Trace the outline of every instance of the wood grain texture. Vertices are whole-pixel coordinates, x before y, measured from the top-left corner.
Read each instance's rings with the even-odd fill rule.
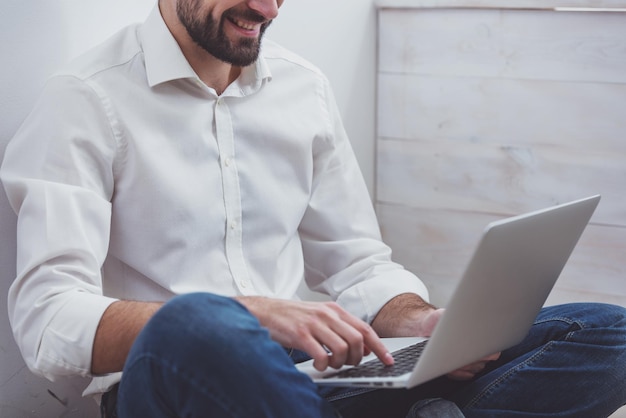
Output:
[[[557,1],[535,2],[453,1],[433,2],[418,0],[401,9],[384,8],[379,11],[379,56],[378,69],[376,202],[384,239],[393,247],[395,259],[420,276],[430,287],[434,303],[445,304],[487,222],[598,193],[604,197],[547,304],[575,301],[611,302],[626,306],[626,82],[626,13],[558,12],[547,10],[563,4]],[[584,2],[593,7],[626,6],[625,2]]]
[[[452,140],[533,145],[551,145],[603,151],[626,153],[626,83],[620,84],[493,79],[489,78],[424,76],[393,74],[379,74],[378,79],[378,133],[379,137],[438,140],[443,138]]]
[[[434,8],[440,9],[451,8],[480,8],[487,9],[491,8],[500,9],[538,9],[536,10],[551,9],[561,7],[608,8],[626,9],[626,1],[622,0],[509,0],[505,1],[499,0],[377,0],[376,4],[378,8],[394,8],[411,9]]]
[[[431,293],[431,300],[438,305],[444,306],[462,274],[484,229],[488,223],[505,217],[477,212],[428,209],[420,209],[403,206],[379,203],[377,207],[383,238],[392,248],[394,259],[419,276],[427,285]],[[549,304],[580,301],[600,301],[616,303],[626,306],[626,265],[623,261],[626,238],[626,228],[617,228],[591,224],[587,228],[562,273],[548,301]]]
[[[626,74],[623,70],[626,63],[626,13],[584,13],[576,12],[489,10],[430,9],[417,11],[391,10],[379,14],[379,71],[383,73],[409,73],[425,75],[490,77],[523,79],[614,83],[626,82]]]
[[[560,147],[487,144],[455,141],[403,141],[382,139],[378,142],[377,161],[377,201],[421,208],[481,212],[491,214],[512,215],[600,193],[603,197],[592,222],[626,228],[626,156],[616,153],[601,153]]]

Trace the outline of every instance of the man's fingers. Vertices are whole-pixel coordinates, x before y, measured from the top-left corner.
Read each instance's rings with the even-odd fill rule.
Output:
[[[331,311],[322,323],[327,325],[315,331],[315,338],[327,348],[332,353],[329,363],[330,367],[339,368],[344,365],[354,365],[359,364],[362,359],[366,349],[364,333],[368,332],[368,325],[344,311],[338,305],[332,304],[329,306]]]
[[[486,362],[495,361],[499,359],[501,355],[501,352],[500,352],[493,354],[483,359]]]
[[[369,350],[375,354],[385,366],[390,366],[394,364],[394,360],[391,354],[388,350],[384,345],[378,336],[374,332],[374,337],[367,338],[365,342]]]
[[[393,364],[393,360],[388,351],[370,325],[350,314],[334,302],[296,302],[253,297],[243,297],[238,300],[252,312],[259,320],[262,325],[268,328],[273,339],[282,345],[297,348],[306,352],[313,358],[314,367],[318,370],[324,370],[329,366],[337,369],[346,364],[356,365],[362,360],[364,353],[374,352],[387,365]]]
[[[460,370],[456,370],[456,371],[449,373],[447,376],[449,379],[459,381],[464,381],[473,379],[475,377],[476,373],[474,373],[467,371]]]
[[[463,367],[452,372],[447,375],[450,379],[457,380],[469,380],[473,378],[478,374],[484,370],[488,363],[499,359],[501,353],[495,353],[484,358],[478,361]]]
[[[326,348],[331,353],[324,358],[319,355],[313,356],[312,351],[307,351],[314,359],[314,365],[318,370],[322,367],[329,366],[337,369],[345,365],[356,365],[360,363],[365,353],[373,352],[384,364],[389,365],[393,364],[393,359],[380,339],[370,325],[351,315],[334,303],[329,303],[323,311],[319,313],[319,326],[311,330],[311,334],[318,344]]]
[[[478,362],[472,364],[456,370],[452,372],[447,375],[450,379],[457,380],[469,380],[473,378],[485,368],[486,364],[482,362]]]
[[[318,341],[318,344],[322,345],[327,349],[329,353],[327,353],[329,366],[335,368],[339,368],[346,364],[351,364],[355,361],[360,361],[360,358],[355,360],[352,352],[354,349],[350,347],[350,343],[340,334],[329,328],[324,328],[316,333],[315,337]],[[362,357],[362,350],[360,355]]]
[[[314,338],[311,337],[302,343],[301,349],[310,355],[313,360],[313,365],[315,369],[319,371],[323,371],[328,368],[330,360],[330,353]]]
[[[392,365],[394,361],[390,353],[376,333],[370,325],[353,316],[350,316],[344,320],[353,327],[362,336],[365,347],[372,352],[386,365]]]
[[[328,347],[333,354],[333,358],[337,352],[341,357],[336,360],[331,361],[331,365],[336,368],[345,365],[343,364],[354,365],[359,364],[362,359],[365,345],[363,335],[361,334],[349,324],[342,321],[333,325],[332,331],[338,337],[336,345],[328,345]]]

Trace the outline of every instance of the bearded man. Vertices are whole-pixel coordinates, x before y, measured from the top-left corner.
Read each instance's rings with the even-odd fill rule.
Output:
[[[573,416],[605,416],[626,402],[625,309],[606,305],[569,305],[543,310],[525,342],[410,390],[323,389],[295,369],[294,363],[312,358],[318,370],[358,364],[365,353],[373,352],[387,366],[394,362],[379,336],[429,336],[443,312],[428,303],[428,291],[417,277],[391,260],[391,252],[381,239],[373,209],[326,77],[310,63],[262,37],[277,14],[283,0],[160,0],[144,24],[127,27],[50,79],[34,110],[8,146],[0,175],[18,219],[18,272],[9,294],[10,319],[15,338],[30,369],[51,379],[71,375],[94,377],[85,394],[100,397],[104,417],[356,417],[552,415],[556,411]],[[304,302],[296,294],[303,279],[312,290],[327,294],[333,302]],[[588,381],[584,398],[572,388]]]

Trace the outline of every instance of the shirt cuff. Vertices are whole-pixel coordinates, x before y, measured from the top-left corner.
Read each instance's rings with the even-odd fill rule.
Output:
[[[429,301],[429,296],[427,288],[422,281],[409,271],[405,270],[397,270],[377,277],[371,278],[360,283],[346,290],[338,297],[337,302],[345,309],[368,323],[372,322],[382,307],[393,298],[401,294],[408,293],[415,293],[427,302]]]
[[[93,345],[97,328],[104,312],[116,299],[84,292],[75,292],[58,312],[54,316],[44,332],[35,367],[41,374],[51,380],[58,376],[78,374],[84,376],[91,376],[91,365]]]

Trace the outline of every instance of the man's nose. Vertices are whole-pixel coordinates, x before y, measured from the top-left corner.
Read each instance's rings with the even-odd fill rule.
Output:
[[[248,3],[248,7],[253,10],[260,14],[269,20],[273,19],[278,16],[278,10],[283,1],[279,0],[249,0]]]

